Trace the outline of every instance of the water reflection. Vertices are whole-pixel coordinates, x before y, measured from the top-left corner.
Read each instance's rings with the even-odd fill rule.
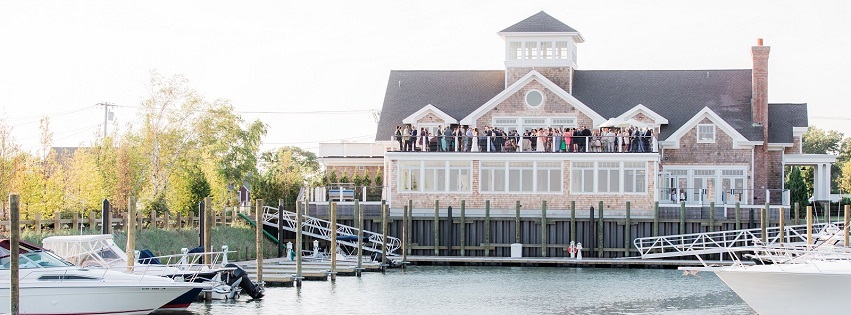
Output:
[[[678,270],[503,267],[411,267],[405,271],[391,270],[385,274],[367,273],[361,278],[340,276],[335,283],[307,281],[301,288],[268,288],[266,297],[258,301],[243,300],[232,302],[193,303],[188,314],[199,315],[216,315],[245,313],[258,314],[303,314],[307,313],[366,314],[636,314],[755,314],[746,304],[711,273],[701,273],[695,276],[685,276]]]

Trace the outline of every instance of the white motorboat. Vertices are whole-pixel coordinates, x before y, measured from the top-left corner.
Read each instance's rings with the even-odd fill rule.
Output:
[[[166,277],[178,280],[203,284],[203,290],[210,293],[214,299],[233,299],[238,297],[242,291],[246,291],[252,298],[261,298],[264,293],[264,288],[248,279],[247,274],[235,265],[227,263],[227,249],[225,246],[222,251],[205,253],[201,252],[191,253],[185,248],[181,254],[154,257],[136,254],[137,261],[132,270],[137,274]],[[85,235],[53,236],[46,238],[42,241],[45,248],[50,250],[76,265],[84,267],[120,269],[127,268],[127,254],[117,246],[113,240],[113,236],[109,234],[101,235]],[[163,309],[175,310],[184,309],[197,297],[200,290],[167,304]],[[201,261],[204,256],[209,257],[208,264]]]
[[[77,267],[54,254],[31,244],[21,242],[19,277],[20,281],[20,314],[148,314],[177,297],[186,293],[195,288],[197,284],[177,282],[167,278],[137,275],[102,269],[90,269]],[[2,240],[0,244],[0,311],[10,309],[10,245],[8,240]]]

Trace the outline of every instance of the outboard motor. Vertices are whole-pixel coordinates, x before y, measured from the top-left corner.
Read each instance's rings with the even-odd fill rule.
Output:
[[[263,297],[265,290],[263,286],[255,283],[251,280],[246,272],[236,264],[227,264],[226,267],[231,267],[235,268],[232,273],[232,274],[226,281],[227,284],[233,286],[238,286],[245,292],[254,299],[258,299]]]

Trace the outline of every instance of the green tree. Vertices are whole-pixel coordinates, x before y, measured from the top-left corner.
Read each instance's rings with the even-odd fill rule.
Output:
[[[21,153],[12,133],[12,127],[7,124],[5,117],[0,117],[0,196],[7,196],[13,191],[12,184],[15,176],[22,167],[24,159]],[[3,197],[1,201],[4,218],[8,214],[7,203],[8,198]]]
[[[300,189],[308,178],[314,178],[319,167],[318,163],[313,153],[297,147],[283,147],[273,151],[266,152],[262,154],[260,171],[262,177],[255,190],[255,197],[273,200],[281,198],[289,205],[294,201]]]
[[[790,199],[791,205],[797,203],[802,207],[808,204],[808,199],[809,194],[807,190],[806,185],[800,171],[799,167],[792,167],[791,172],[787,174],[786,182],[786,186],[790,191]]]
[[[843,134],[837,131],[833,130],[826,132],[814,126],[810,126],[806,132],[802,135],[802,151],[806,154],[837,154],[840,148],[839,144],[842,140]]]
[[[377,170],[374,180],[375,185],[379,187],[383,187],[383,183],[382,170],[378,169],[380,170]]]

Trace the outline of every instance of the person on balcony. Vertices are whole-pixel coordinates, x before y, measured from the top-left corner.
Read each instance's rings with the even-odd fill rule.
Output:
[[[402,132],[401,126],[399,126],[397,125],[395,133],[395,138],[399,145],[399,151],[404,151],[403,141]]]

